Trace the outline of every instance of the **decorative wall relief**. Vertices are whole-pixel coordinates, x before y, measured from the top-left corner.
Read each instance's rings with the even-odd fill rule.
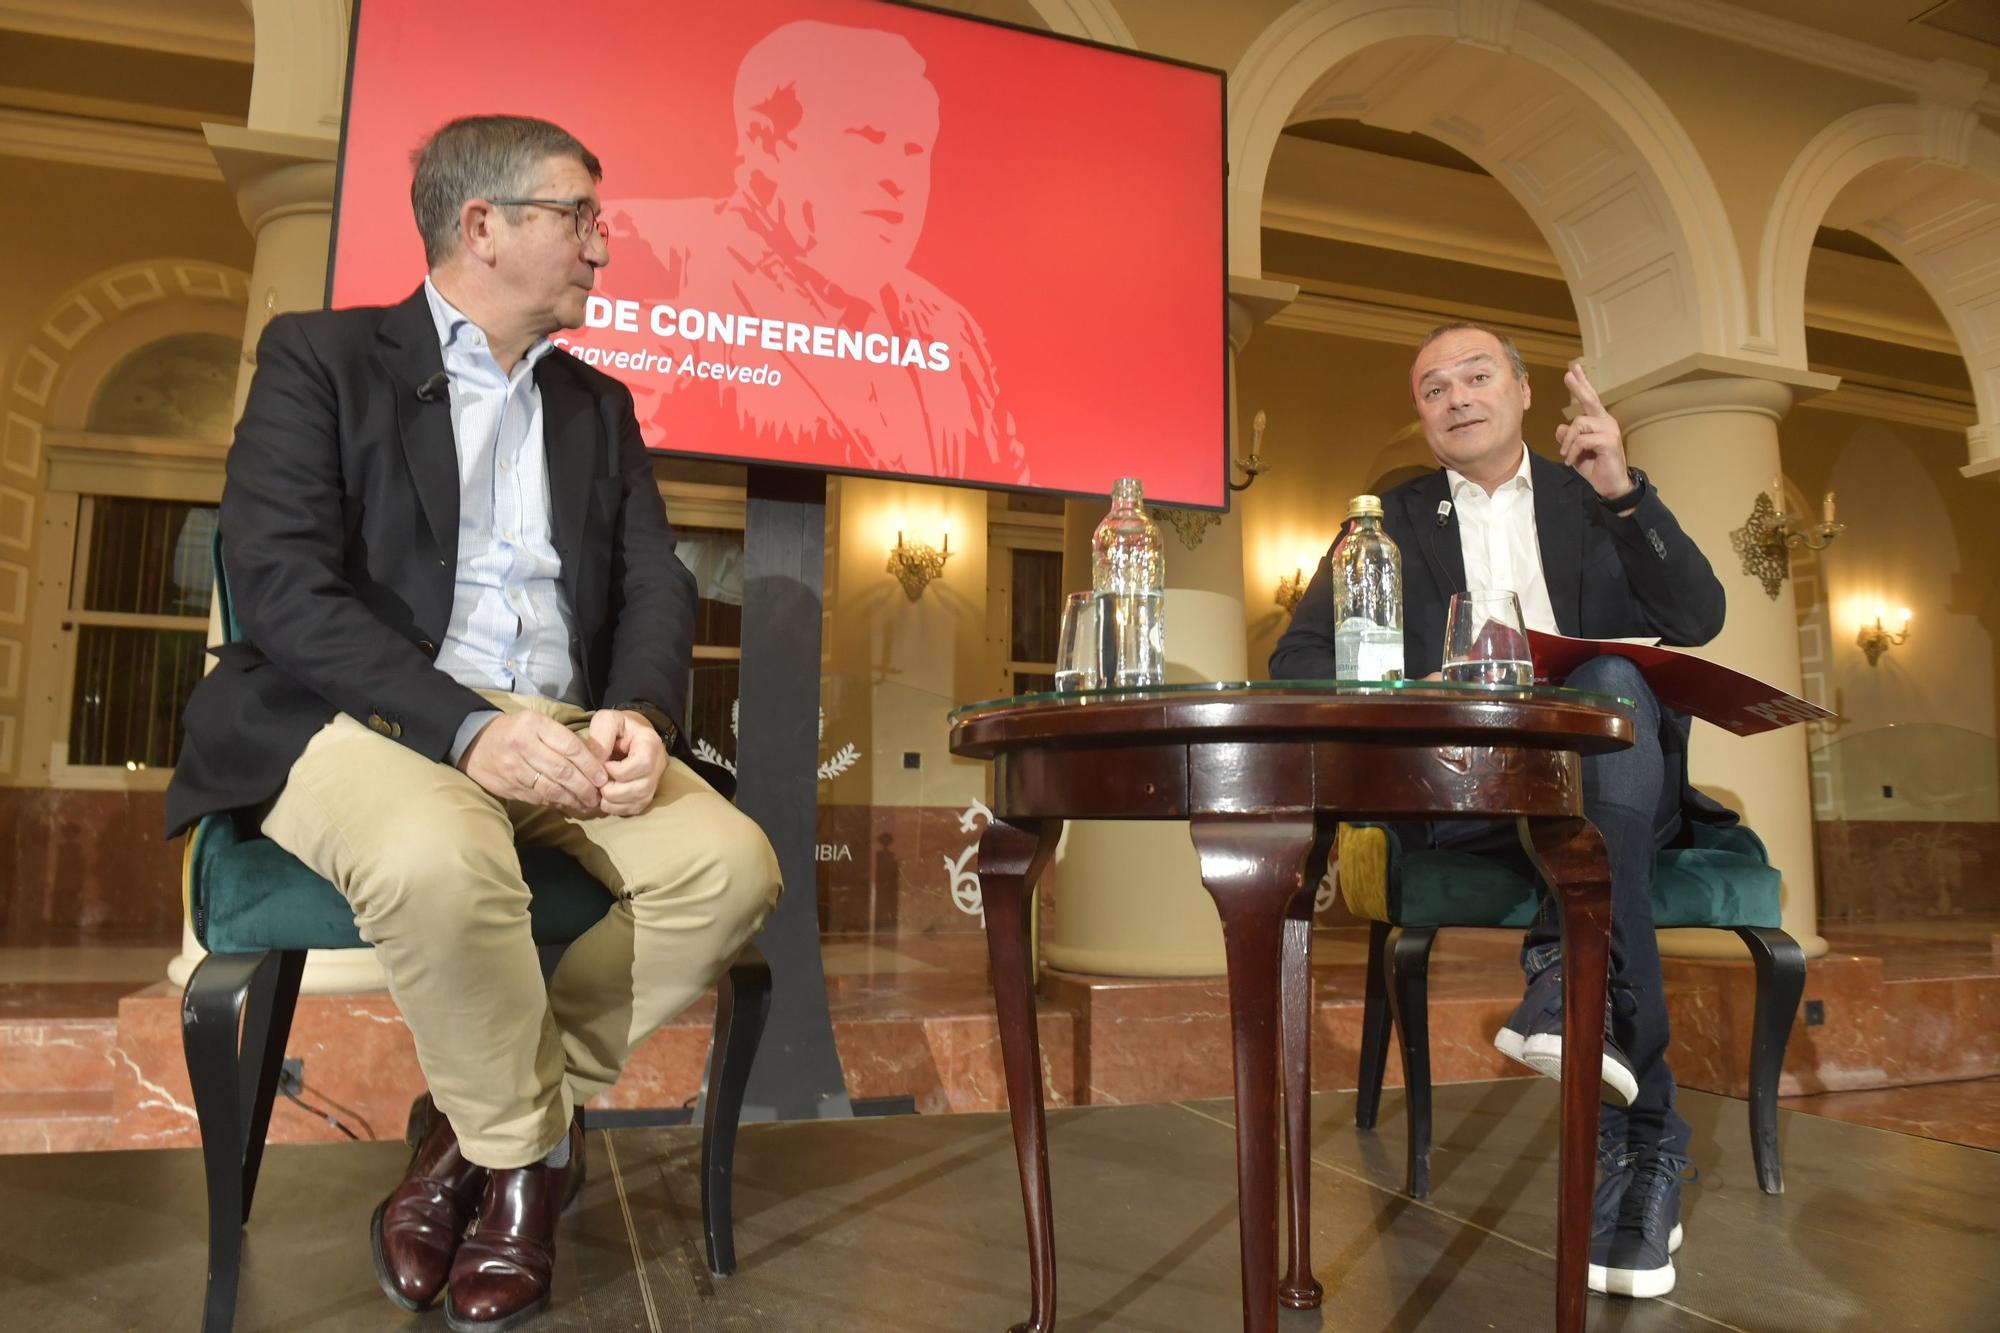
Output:
[[[861,751],[850,741],[819,764],[817,774],[819,782],[829,782],[851,769],[861,756]],[[725,758],[706,738],[691,738],[691,747],[698,758],[723,768],[732,774],[737,773],[737,764]],[[730,726],[732,737],[738,735],[740,700],[732,703]],[[818,738],[824,743],[825,717],[823,707],[818,714]]]
[[[959,816],[961,832],[975,836],[975,841],[964,849],[956,858],[949,856],[943,858],[949,878],[949,890],[953,903],[960,911],[983,918],[983,898],[976,870],[970,868],[978,849],[977,835],[982,822],[991,822],[991,812],[983,803],[975,799]]]

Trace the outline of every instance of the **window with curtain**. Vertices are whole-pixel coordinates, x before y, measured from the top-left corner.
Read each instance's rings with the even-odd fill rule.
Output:
[[[744,534],[738,529],[675,526],[676,554],[695,576],[699,600],[697,609],[686,733],[698,754],[732,765],[736,760],[735,709],[739,686],[742,625]]]
[[[1055,663],[1063,600],[1060,551],[1010,548],[1011,574],[1008,637],[1008,669],[1014,694],[1053,690]]]
[[[65,627],[75,636],[67,747],[68,765],[137,768],[170,767],[179,755],[182,707],[201,675],[213,579],[211,545],[216,519],[215,507],[183,502],[97,495],[82,497]]]

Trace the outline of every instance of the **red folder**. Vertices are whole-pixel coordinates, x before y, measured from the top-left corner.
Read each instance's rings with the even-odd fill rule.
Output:
[[[1833,712],[1762,681],[1700,657],[1671,648],[1618,641],[1574,638],[1532,630],[1527,631],[1537,679],[1558,685],[1587,660],[1603,655],[1615,655],[1635,662],[1661,704],[1699,717],[1739,736],[1753,735],[1797,723],[1834,717]]]

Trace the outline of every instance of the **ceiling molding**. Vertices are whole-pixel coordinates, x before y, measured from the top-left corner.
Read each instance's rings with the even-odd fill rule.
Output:
[[[1573,325],[1567,330],[1540,323],[1524,323],[1518,314],[1468,304],[1436,303],[1417,306],[1400,294],[1355,288],[1322,289],[1305,291],[1268,321],[1271,326],[1415,347],[1438,324],[1464,319],[1489,324],[1509,336],[1527,362],[1547,367],[1565,366],[1582,354],[1581,340]]]
[[[1366,245],[1560,280],[1563,274],[1545,238],[1519,202],[1496,178],[1286,134],[1279,138],[1267,176],[1261,221],[1268,228],[1355,244]]]
[[[1562,282],[1562,271],[1536,227],[1505,186],[1492,177],[1286,136],[1274,154],[1261,223],[1270,229]],[[1958,345],[1931,298],[1906,267],[1821,248],[1813,250],[1803,313],[1806,326],[1957,356]]]
[[[2000,116],[2000,90],[1980,71],[1953,62],[1921,60],[1784,19],[1745,10],[1722,0],[1594,0],[1599,5],[1667,23],[1827,69],[1907,90],[1927,100],[1955,101],[1970,94],[1966,104],[1983,115]]]
[[[20,157],[220,182],[223,176],[210,149],[199,132],[0,108],[0,156]]]
[[[61,0],[40,4],[11,0],[0,0],[0,28],[71,40],[132,47],[248,64],[254,58],[254,32],[248,11],[241,12],[241,23],[180,13],[181,6],[163,3],[118,3],[107,0]]]
[[[1929,394],[1854,382],[1844,377],[1840,386],[1829,392],[1800,400],[1797,407],[1839,412],[1961,434],[1977,423],[1977,412],[1969,401],[1942,398]]]
[[[1479,306],[1436,303],[1416,307],[1397,293],[1352,289],[1304,291],[1268,322],[1274,327],[1395,344],[1405,348],[1415,346],[1434,326],[1455,319],[1475,320],[1497,328],[1513,340],[1528,364],[1560,368],[1583,354],[1578,334],[1544,324],[1519,322],[1521,317]],[[1976,409],[1966,396],[1946,397],[1919,388],[1865,383],[1844,376],[1836,389],[1813,396],[1801,396],[1798,406],[1959,433],[1976,424]]]

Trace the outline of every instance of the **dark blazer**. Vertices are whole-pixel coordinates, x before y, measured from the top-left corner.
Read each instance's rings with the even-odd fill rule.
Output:
[[[1590,485],[1573,469],[1529,452],[1541,565],[1558,629],[1566,635],[1595,638],[1657,636],[1667,645],[1696,646],[1710,641],[1722,628],[1726,596],[1709,563],[1649,484],[1632,515],[1622,518],[1603,505]],[[1451,497],[1443,468],[1396,487],[1383,496],[1384,529],[1403,554],[1405,676],[1415,679],[1440,670],[1449,597],[1467,587],[1456,510],[1438,524],[1438,506]],[[1336,676],[1335,619],[1330,563],[1324,557],[1268,663],[1273,679],[1330,679]],[[1686,754],[1688,723],[1683,715],[1666,715],[1662,745]],[[1683,807],[1713,820],[1720,808],[1683,784]]]
[[[243,640],[213,649],[218,661],[186,705],[183,745],[165,807],[169,837],[211,812],[257,805],[276,795],[309,739],[340,711],[434,760],[443,761],[464,718],[490,705],[433,664],[453,607],[460,479],[449,403],[419,399],[417,389],[443,368],[430,306],[421,289],[398,305],[283,315],[271,320],[259,342],[256,371],[228,461],[220,517],[227,580]],[[533,371],[542,400],[552,526],[586,707],[640,704],[683,722],[697,598],[693,577],[680,562],[626,387],[558,349],[541,358]]]

